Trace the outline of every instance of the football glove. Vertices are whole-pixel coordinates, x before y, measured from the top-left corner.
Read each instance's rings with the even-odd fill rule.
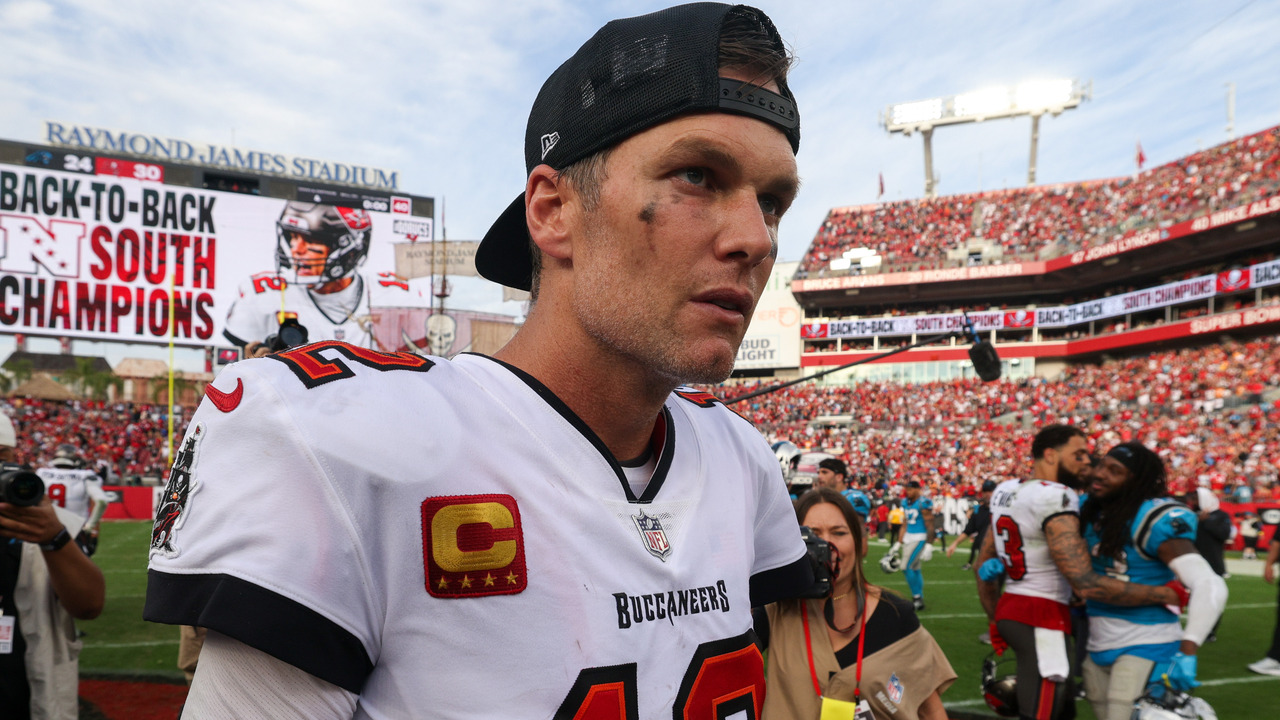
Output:
[[[1197,669],[1197,657],[1193,655],[1188,655],[1178,652],[1173,657],[1162,679],[1176,690],[1184,692],[1191,690],[1202,684],[1196,679]]]
[[[75,541],[85,555],[91,557],[96,551],[98,543],[98,533],[96,531],[89,531],[81,530],[76,536]]]
[[[997,656],[1002,656],[1008,646],[1007,642],[1003,639],[998,630],[996,622],[992,621],[989,624],[989,635],[993,649]]]
[[[901,557],[902,547],[901,542],[894,542],[889,549],[888,554],[896,556]]]
[[[998,558],[991,558],[985,562],[979,567],[978,572],[980,579],[990,582],[996,581],[1006,572],[1002,561]]]

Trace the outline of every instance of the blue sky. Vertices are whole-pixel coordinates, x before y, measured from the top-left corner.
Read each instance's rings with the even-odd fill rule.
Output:
[[[444,200],[449,239],[477,239],[523,185],[522,139],[529,107],[544,78],[606,20],[663,8],[659,2],[552,0],[443,2],[302,0],[113,0],[0,0],[0,138],[40,142],[46,119],[400,170],[403,190]],[[781,228],[781,259],[799,260],[830,207],[876,202],[877,176],[883,172],[888,200],[915,198],[924,193],[921,139],[888,134],[878,124],[878,113],[891,104],[1040,78],[1067,77],[1093,82],[1093,100],[1041,123],[1037,181],[1043,183],[1113,177],[1134,172],[1135,145],[1140,140],[1150,165],[1162,163],[1226,140],[1226,82],[1236,83],[1236,136],[1280,124],[1280,6],[1275,0],[1149,1],[806,2],[761,2],[799,58],[791,79],[802,117],[803,139],[798,161],[805,187]],[[946,128],[934,134],[934,155],[940,195],[1022,185],[1026,182],[1030,121],[1023,118]],[[460,283],[454,306],[519,315],[518,303],[502,303],[496,286],[477,280]]]

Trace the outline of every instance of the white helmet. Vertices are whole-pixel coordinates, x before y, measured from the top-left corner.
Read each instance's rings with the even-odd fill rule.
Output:
[[[1153,684],[1135,701],[1130,720],[1217,720],[1216,711],[1204,700],[1160,684]]]
[[[886,573],[893,573],[902,569],[902,562],[899,556],[893,553],[889,553],[882,557],[879,563],[882,570]]]
[[[772,448],[780,464],[784,480],[789,484],[796,469],[796,462],[801,454],[799,448],[789,441],[779,441],[772,444]]]

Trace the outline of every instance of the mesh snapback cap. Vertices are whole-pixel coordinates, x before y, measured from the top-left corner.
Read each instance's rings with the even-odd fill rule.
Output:
[[[757,24],[782,53],[786,51],[776,28],[762,11],[747,6],[705,2],[678,6],[641,16],[612,21],[603,27],[551,75],[539,91],[530,114],[525,137],[526,174],[542,163],[560,171],[577,161],[622,142],[626,138],[681,115],[699,112],[724,112],[754,117],[774,125],[785,134],[794,152],[798,151],[800,135],[799,117],[791,91],[784,80],[777,80],[778,93],[745,82],[719,77],[719,43],[726,18],[745,19]],[[477,251],[476,266],[481,276],[508,287],[531,290],[532,259],[522,191],[486,233]]]

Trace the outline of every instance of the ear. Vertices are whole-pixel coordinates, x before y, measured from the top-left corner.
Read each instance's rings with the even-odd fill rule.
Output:
[[[568,183],[560,180],[556,171],[546,165],[538,165],[531,173],[526,184],[526,219],[531,238],[546,256],[558,260],[570,260],[572,255],[568,229],[572,203],[571,190]]]

